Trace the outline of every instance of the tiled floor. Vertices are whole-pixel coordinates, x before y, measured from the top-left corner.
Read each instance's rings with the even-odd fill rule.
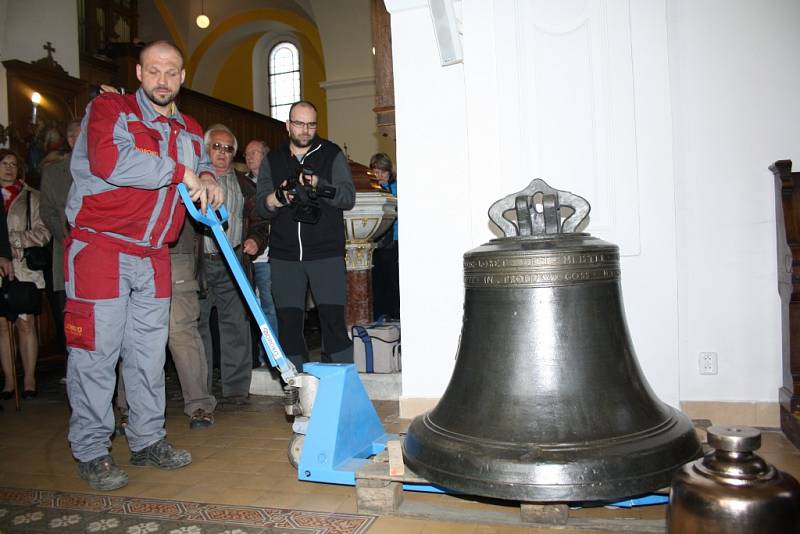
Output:
[[[216,424],[210,428],[195,431],[188,428],[188,419],[182,412],[182,402],[175,399],[169,400],[167,426],[169,439],[176,445],[190,450],[194,458],[192,465],[178,471],[161,471],[155,468],[130,466],[125,438],[115,439],[113,454],[117,462],[129,472],[129,486],[115,492],[122,495],[325,511],[356,512],[355,490],[351,487],[298,482],[296,473],[287,460],[287,450],[291,429],[284,415],[280,400],[262,397],[243,407],[220,406],[216,414]],[[87,492],[91,491],[79,477],[67,443],[68,411],[62,386],[51,385],[49,389],[40,385],[43,392],[38,399],[24,403],[22,412],[14,412],[13,402],[4,402],[5,411],[0,413],[0,485],[9,486]],[[531,533],[557,532],[563,534],[577,531],[538,529],[522,526],[384,516],[375,523],[370,532],[381,533]],[[465,512],[499,512],[513,515],[519,508],[511,504],[488,503],[448,496],[406,493],[406,498],[415,503]],[[766,432],[760,453],[780,468],[800,477],[800,453],[778,432]],[[577,516],[663,518],[666,509],[662,506],[623,510],[592,509],[571,512]],[[379,412],[386,422],[387,430],[395,432],[403,429],[409,421],[397,420],[396,403],[380,403]]]

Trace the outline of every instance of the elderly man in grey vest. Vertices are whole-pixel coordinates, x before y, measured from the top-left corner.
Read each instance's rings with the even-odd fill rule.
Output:
[[[248,396],[253,364],[250,323],[244,299],[209,229],[203,227],[198,244],[198,257],[201,267],[198,273],[201,293],[200,331],[204,342],[208,366],[208,390],[212,392],[213,349],[210,324],[212,308],[217,307],[220,354],[220,368],[222,400],[241,405]],[[205,144],[219,183],[225,192],[226,206],[229,216],[225,229],[226,237],[242,259],[243,253],[252,258],[263,252],[267,244],[269,224],[256,217],[254,208],[256,188],[252,181],[233,168],[233,159],[238,149],[238,143],[230,129],[220,123],[209,127],[205,135]],[[247,257],[246,269],[250,262]]]

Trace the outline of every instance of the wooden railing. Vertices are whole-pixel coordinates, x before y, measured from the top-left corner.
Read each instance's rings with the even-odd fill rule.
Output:
[[[287,133],[285,123],[264,115],[206,95],[192,90],[184,88],[180,93],[178,99],[178,107],[181,111],[193,117],[205,128],[217,123],[223,124],[231,129],[238,140],[240,157],[243,153],[246,143],[253,139],[261,139],[273,148],[287,140]]]

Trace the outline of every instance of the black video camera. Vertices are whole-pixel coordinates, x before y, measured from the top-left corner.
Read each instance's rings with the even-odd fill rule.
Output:
[[[293,211],[293,217],[295,221],[310,224],[315,224],[319,221],[321,214],[321,209],[319,205],[319,198],[334,198],[336,191],[335,187],[327,185],[320,185],[314,187],[298,176],[287,178],[285,185],[280,186],[276,191],[276,198],[283,204],[288,203]],[[312,169],[302,166],[300,175],[309,177],[315,173]],[[287,198],[287,194],[292,195],[291,201]]]

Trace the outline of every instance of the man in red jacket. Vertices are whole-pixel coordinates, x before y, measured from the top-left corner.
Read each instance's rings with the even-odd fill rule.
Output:
[[[115,383],[115,367],[120,356],[129,409],[126,433],[133,465],[153,465],[170,470],[190,464],[192,455],[167,443],[164,425],[165,396],[164,379],[165,346],[168,334],[171,282],[168,244],[177,239],[186,214],[176,188],[182,182],[204,212],[208,203],[217,209],[224,200],[203,147],[203,131],[195,120],[178,112],[174,100],[185,77],[181,52],[171,44],[160,40],[142,49],[136,71],[141,86],[134,95],[102,94],[89,104],[70,164],[74,181],[67,200],[66,214],[71,228],[65,248],[65,281],[66,291],[65,334],[69,350],[67,385],[72,410],[69,439],[81,476],[96,490],[114,490],[127,484],[127,474],[116,466],[108,452],[114,424],[111,402]]]

